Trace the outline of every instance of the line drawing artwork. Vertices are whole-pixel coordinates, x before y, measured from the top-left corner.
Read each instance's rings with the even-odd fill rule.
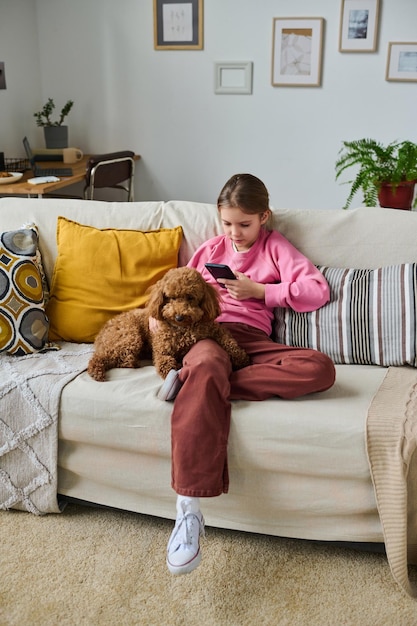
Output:
[[[312,28],[287,28],[282,30],[281,51],[281,75],[298,75],[303,76],[311,74]]]
[[[193,40],[193,10],[192,3],[176,3],[172,4],[164,4],[162,17],[163,21],[163,37],[164,41],[183,42]]]

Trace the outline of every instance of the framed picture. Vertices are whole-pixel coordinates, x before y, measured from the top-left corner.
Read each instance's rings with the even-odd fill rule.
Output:
[[[157,50],[199,50],[203,49],[203,0],[154,0],[154,48]]]
[[[417,42],[412,43],[390,42],[389,44],[386,71],[386,81],[412,82],[417,82]]]
[[[252,80],[253,62],[217,62],[215,65],[215,94],[252,94]]]
[[[273,23],[272,77],[272,86],[319,86],[321,82],[322,53],[324,22],[324,18],[308,18],[298,17],[296,18],[274,18]]]
[[[339,52],[375,52],[377,45],[377,40],[379,9],[379,0],[342,0],[340,17]]]

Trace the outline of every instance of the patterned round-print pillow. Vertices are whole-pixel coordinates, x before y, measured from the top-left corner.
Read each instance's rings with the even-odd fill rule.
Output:
[[[42,276],[38,266],[38,234],[35,226],[18,230],[5,232],[0,235],[0,352],[5,352],[19,356],[42,350],[48,339],[49,321],[45,313],[45,302]]]

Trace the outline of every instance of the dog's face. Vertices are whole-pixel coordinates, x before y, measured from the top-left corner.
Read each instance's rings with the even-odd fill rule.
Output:
[[[156,319],[165,321],[173,325],[187,327],[202,321],[213,321],[220,313],[217,291],[211,286],[206,283],[199,272],[191,268],[182,267],[170,270],[153,288],[147,307],[150,315]]]

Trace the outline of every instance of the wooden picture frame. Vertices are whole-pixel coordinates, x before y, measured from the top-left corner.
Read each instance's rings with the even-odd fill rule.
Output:
[[[389,42],[386,69],[386,81],[409,82],[417,82],[417,42]]]
[[[320,86],[321,82],[324,18],[294,17],[296,18],[273,18],[272,74],[271,81],[273,86],[309,86],[313,87]]]
[[[203,50],[203,0],[154,0],[154,50]]]
[[[339,42],[339,52],[375,52],[377,47],[377,41],[379,14],[379,8],[380,0],[342,0],[341,4]]]

